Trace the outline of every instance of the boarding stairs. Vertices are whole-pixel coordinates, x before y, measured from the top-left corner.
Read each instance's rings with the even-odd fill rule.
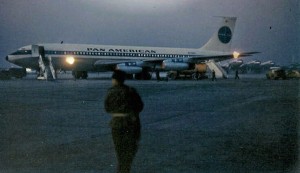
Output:
[[[54,80],[56,79],[56,75],[54,67],[53,68],[52,60],[51,56],[47,57],[48,58],[43,58],[42,55],[39,55],[39,59],[38,61],[40,70],[39,72],[38,79],[43,80]]]
[[[53,66],[52,60],[51,56],[45,56],[45,51],[43,46],[36,45],[32,45],[32,57],[37,57],[38,59],[38,63],[39,69],[37,79],[42,80],[54,80],[56,79],[56,75],[55,70]]]
[[[206,64],[210,70],[211,71],[215,70],[213,71],[215,71],[216,78],[226,78],[224,79],[228,78],[228,76],[226,72],[221,66],[218,62],[217,64],[214,60],[210,60],[206,62]]]

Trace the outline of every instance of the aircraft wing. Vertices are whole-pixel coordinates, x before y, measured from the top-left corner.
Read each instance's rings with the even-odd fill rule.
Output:
[[[240,57],[252,56],[254,54],[259,53],[261,52],[245,52],[243,53],[238,53],[238,55],[230,54],[216,55],[200,56],[189,58],[188,62],[191,63],[198,63],[203,62],[209,60],[213,60],[211,59],[215,60],[215,62],[223,61],[229,59],[235,58],[236,55],[238,59]]]
[[[155,64],[161,64],[163,61],[169,59],[167,58],[159,58],[139,59],[141,60],[134,59],[130,59],[130,57],[127,59],[117,59],[103,60],[99,60],[94,63],[94,67],[97,69],[114,69],[117,65],[122,64],[126,64],[126,66],[132,66],[130,67],[137,66],[152,66]],[[187,61],[185,62],[192,63],[199,63],[204,62],[210,60],[215,60],[215,62],[217,62],[229,59],[233,59],[236,55],[232,54],[224,54],[222,55],[208,55],[192,57],[187,58]],[[238,57],[242,57],[251,56],[254,54],[258,53],[260,52],[243,52],[245,53],[240,53],[239,52]]]
[[[235,55],[233,54],[224,54],[220,55],[208,55],[192,57],[189,57],[188,60],[189,63],[196,63],[203,62],[209,60],[215,60],[215,62],[217,62],[225,60],[234,58]],[[167,59],[168,58],[157,58],[153,59],[149,59],[143,60],[143,62],[154,63],[160,63]],[[252,56],[254,54],[261,53],[259,52],[246,52],[242,53],[238,53],[238,58],[241,57]]]
[[[94,63],[94,65],[96,68],[109,67],[113,67],[119,64],[125,64],[123,63],[130,64],[136,64],[134,65],[141,64],[145,65],[154,64],[159,64],[163,62],[167,58],[153,58],[149,59],[143,59],[139,60],[133,59],[124,59],[108,60],[99,60]]]

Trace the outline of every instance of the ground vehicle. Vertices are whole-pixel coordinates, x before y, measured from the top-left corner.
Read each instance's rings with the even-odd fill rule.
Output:
[[[8,70],[11,77],[20,78],[26,77],[27,73],[26,74],[26,69],[24,68],[11,68]]]
[[[0,79],[11,79],[12,77],[17,78],[22,78],[26,76],[27,75],[26,70],[25,68],[8,68],[10,69],[6,69],[0,70]]]
[[[272,67],[274,68],[270,68],[270,69],[267,73],[266,75],[267,79],[272,79],[276,80],[281,79],[286,79],[287,77],[286,78],[286,74],[285,70],[284,70],[279,67]]]
[[[296,78],[300,79],[300,72],[297,70],[288,70],[286,76],[288,77],[286,78],[293,79],[291,78]]]
[[[167,77],[171,79],[178,79],[180,78],[189,79],[191,78],[196,80],[201,79],[206,79],[208,78],[206,74],[207,69],[207,65],[204,63],[198,63],[200,64],[195,64],[195,68],[192,70],[174,71],[170,71],[167,73]]]

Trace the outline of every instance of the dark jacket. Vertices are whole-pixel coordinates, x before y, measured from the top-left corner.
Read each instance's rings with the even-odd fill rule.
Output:
[[[141,134],[140,130],[141,128],[139,113],[143,110],[144,106],[144,104],[140,96],[136,91],[135,89],[126,85],[123,85],[119,86],[115,86],[110,88],[105,99],[105,103],[104,104],[106,112],[113,114],[114,113],[124,113],[129,114],[129,116],[123,117],[113,117],[110,123],[110,127],[111,126],[113,130],[113,136],[118,136],[123,131],[127,131],[127,132],[131,131],[131,133],[136,141],[140,140]]]
[[[108,93],[105,99],[105,110],[109,113],[137,113],[137,114],[143,110],[144,105],[141,99],[141,98],[134,88],[130,87],[126,85],[119,85],[121,86],[117,86],[111,87],[108,91]]]

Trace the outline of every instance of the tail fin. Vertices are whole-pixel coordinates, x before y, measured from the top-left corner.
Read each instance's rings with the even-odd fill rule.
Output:
[[[215,32],[208,42],[202,47],[201,46],[200,50],[207,51],[214,51],[225,52],[229,52],[231,48],[232,38],[234,31],[236,20],[238,18],[234,17],[221,17],[222,19],[222,21],[220,26],[217,32]]]

